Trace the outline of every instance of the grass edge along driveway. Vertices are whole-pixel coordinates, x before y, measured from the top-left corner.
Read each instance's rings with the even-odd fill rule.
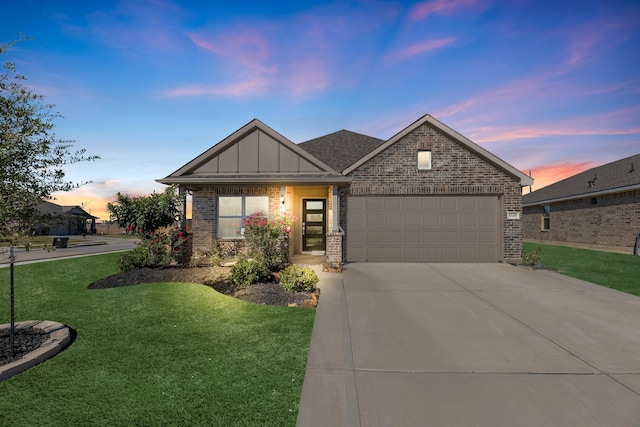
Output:
[[[551,268],[563,274],[576,278],[638,296],[640,296],[640,256],[567,247],[525,242],[523,246],[523,251],[531,251],[539,247],[541,248],[541,264],[545,267]]]
[[[78,333],[75,343],[65,351],[43,364],[0,384],[0,425],[23,426],[85,425],[242,426],[256,425],[295,426],[315,312],[311,310],[256,305],[225,296],[206,286],[182,283],[163,283],[99,290],[88,290],[87,286],[97,279],[115,273],[118,253],[96,256],[17,266],[15,271],[16,289],[16,321],[35,319],[55,320],[75,328]],[[0,323],[9,323],[9,269],[0,269],[0,307]]]

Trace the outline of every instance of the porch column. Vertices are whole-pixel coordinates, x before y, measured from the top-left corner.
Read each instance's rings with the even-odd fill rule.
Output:
[[[334,185],[332,188],[332,208],[333,206],[331,232],[336,233],[340,231],[340,202],[339,198],[338,187]]]
[[[186,199],[187,193],[186,189],[182,187],[178,187],[178,193],[180,202],[179,211],[179,229],[186,229],[187,221],[187,206]]]
[[[328,264],[336,267],[342,264],[342,249],[344,233],[341,231],[340,224],[340,202],[339,198],[338,187],[334,185],[332,188],[332,219],[331,230],[327,233],[326,248],[326,259]]]

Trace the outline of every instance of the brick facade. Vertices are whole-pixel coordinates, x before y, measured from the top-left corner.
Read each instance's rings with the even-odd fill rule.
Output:
[[[550,228],[547,232],[542,230],[542,223],[543,205],[528,206],[524,208],[524,238],[538,240],[577,243],[628,248],[633,248],[636,236],[640,231],[640,190],[622,193],[564,201],[550,204]]]
[[[522,196],[519,180],[506,174],[490,163],[472,153],[436,129],[424,124],[354,171],[349,175],[353,177],[351,185],[340,188],[341,204],[340,210],[341,224],[347,235],[347,196],[352,195],[494,195],[500,198],[502,205],[502,215],[503,233],[502,237],[503,259],[507,261],[517,261],[521,260],[522,238],[522,220],[507,219],[507,212],[522,212]],[[432,150],[432,170],[417,170],[417,150]],[[346,260],[346,243],[343,249],[343,255]]]
[[[228,185],[226,186],[211,186],[198,189],[193,191],[192,200],[192,220],[193,242],[193,250],[206,249],[213,247],[217,231],[217,205],[219,196],[238,196],[242,195],[251,196],[269,196],[269,208],[270,212],[280,212],[280,198],[281,186],[236,186]]]

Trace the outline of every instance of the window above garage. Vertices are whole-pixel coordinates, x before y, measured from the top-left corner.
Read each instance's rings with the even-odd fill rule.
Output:
[[[417,157],[417,166],[418,170],[430,170],[431,168],[431,151],[429,150],[418,150]]]

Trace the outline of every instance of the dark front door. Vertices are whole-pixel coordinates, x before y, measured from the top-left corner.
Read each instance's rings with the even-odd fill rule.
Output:
[[[303,251],[325,251],[326,245],[326,200],[322,199],[303,199],[303,220],[302,224],[303,244]]]

